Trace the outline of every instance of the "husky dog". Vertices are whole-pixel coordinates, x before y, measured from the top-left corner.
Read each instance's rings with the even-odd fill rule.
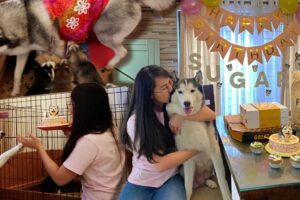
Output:
[[[73,82],[73,75],[71,71],[70,67],[68,63],[62,65],[61,64],[56,67],[55,72],[55,77],[51,85],[51,92],[54,93],[70,91],[72,91],[75,86],[75,85]]]
[[[221,155],[218,143],[216,139],[215,131],[213,123],[190,121],[185,120],[182,125],[180,134],[175,136],[176,145],[179,150],[184,149],[196,149],[202,152],[187,161],[183,165],[184,177],[187,200],[191,199],[194,177],[197,177],[197,174],[206,174],[212,170],[212,163],[216,173],[222,194],[224,200],[231,200],[229,189],[225,177],[225,172]],[[204,106],[204,96],[200,90],[200,85],[202,81],[202,75],[199,71],[194,78],[188,79],[180,80],[175,76],[173,74],[174,86],[174,92],[171,97],[171,101],[166,108],[169,115],[175,114],[184,115],[190,115],[198,112]],[[205,184],[209,187],[216,189],[217,185],[212,179],[206,179]],[[206,178],[207,178],[213,174],[209,174]]]
[[[78,84],[91,82],[101,84],[99,85],[104,85],[102,78],[98,73],[95,66],[89,61],[85,51],[78,45],[74,43],[67,46],[67,59],[65,64],[59,64],[55,69],[55,78],[53,82],[53,87],[52,92],[57,92],[70,91]],[[103,68],[107,71],[108,69]]]
[[[35,60],[47,73],[48,77],[53,81],[55,77],[55,71],[57,66],[61,64],[61,60],[57,55],[46,52],[44,53],[40,53],[35,59]]]
[[[65,41],[74,41],[74,38],[77,33],[75,30],[81,16],[89,14],[85,10],[89,8],[98,9],[97,5],[105,6],[100,14],[96,15],[92,11],[90,15],[96,18],[88,22],[99,41],[113,50],[115,54],[106,67],[111,68],[115,66],[122,58],[126,56],[127,50],[122,46],[123,39],[132,32],[139,22],[141,18],[141,4],[144,4],[156,10],[162,10],[168,8],[173,4],[174,0],[112,0],[97,2],[102,0],[92,1],[87,1],[75,0],[71,1],[59,0],[0,0],[0,54],[11,55],[17,55],[17,60],[12,95],[19,94],[21,78],[29,52],[33,50],[46,51],[50,51],[60,57],[64,57],[65,45]],[[53,17],[51,14],[61,14],[64,18],[68,12],[60,13],[67,3],[76,5],[73,10],[66,10],[72,13],[76,12],[79,18],[71,17],[66,20],[60,19],[56,16]],[[60,28],[62,24],[69,29],[71,33],[64,32],[63,41],[58,33],[63,33]],[[52,5],[55,1],[63,6]]]
[[[29,55],[30,51],[34,50],[43,51],[48,51],[51,47],[54,53],[60,57],[63,57],[64,53],[64,41],[61,40],[59,36],[56,28],[51,21],[43,4],[43,0],[6,0],[4,1],[0,1],[0,54],[13,56],[17,56],[14,77],[14,86],[11,95],[14,96],[20,94],[20,85],[23,71]]]
[[[94,82],[92,83],[97,83],[101,85],[105,85],[104,84],[94,65],[90,62],[89,61],[87,56],[83,49],[79,47],[80,46],[76,44],[72,44],[68,46],[67,53],[67,58],[71,71],[73,75],[73,83],[75,84],[88,83]]]

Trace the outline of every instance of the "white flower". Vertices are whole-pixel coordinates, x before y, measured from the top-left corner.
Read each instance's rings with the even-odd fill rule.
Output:
[[[82,13],[87,14],[87,11],[90,7],[90,3],[86,2],[89,0],[77,0],[77,5],[74,7],[74,11],[78,12],[79,15],[84,14]]]
[[[67,24],[66,27],[73,29],[75,29],[79,24],[79,18],[72,17],[66,20]]]

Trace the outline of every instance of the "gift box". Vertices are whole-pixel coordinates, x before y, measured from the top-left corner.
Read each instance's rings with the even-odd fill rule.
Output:
[[[269,102],[265,103],[240,104],[240,114],[242,122],[247,128],[252,129],[254,129],[276,127],[288,124],[289,112],[287,107],[276,102]]]
[[[224,118],[225,125],[228,130],[229,135],[234,139],[238,141],[243,143],[247,143],[255,141],[261,141],[263,142],[268,141],[269,136],[274,133],[276,133],[281,130],[281,127],[262,128],[260,129],[249,129],[242,123],[240,115],[225,115]]]

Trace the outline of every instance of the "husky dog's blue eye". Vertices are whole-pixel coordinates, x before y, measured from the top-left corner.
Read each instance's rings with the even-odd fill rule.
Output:
[[[196,91],[193,89],[189,92],[194,93]]]
[[[184,93],[182,91],[178,91],[179,95],[180,94]]]

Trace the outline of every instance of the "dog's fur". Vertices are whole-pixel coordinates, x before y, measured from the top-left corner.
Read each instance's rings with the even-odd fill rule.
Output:
[[[186,161],[183,165],[186,194],[188,200],[191,198],[194,178],[195,175],[202,174],[212,171],[212,167],[211,163],[213,164],[218,180],[222,194],[224,200],[230,200],[230,194],[225,177],[225,172],[219,146],[216,138],[214,126],[212,122],[205,122],[187,121],[185,120],[182,125],[180,133],[175,136],[176,145],[178,150],[187,149],[197,149],[201,153]],[[169,115],[175,114],[184,115],[196,114],[204,105],[204,97],[200,89],[200,84],[202,80],[202,75],[199,71],[196,76],[190,79],[180,80],[175,76],[173,78],[175,83],[174,86],[175,90],[171,97],[171,101],[167,106],[167,110]],[[216,183],[210,179],[206,179],[205,184],[209,187],[213,188],[217,187]]]
[[[95,66],[91,62],[90,63],[85,51],[78,45],[73,43],[68,45],[67,52],[67,56],[66,63],[62,64],[58,64],[55,68],[55,77],[53,83],[53,87],[52,92],[60,92],[71,91],[77,84],[86,83],[97,83],[104,86],[104,81],[103,83],[102,78],[98,73]],[[109,69],[103,68],[105,71]]]
[[[295,70],[296,70],[300,71],[300,55],[297,51],[295,54]]]
[[[73,75],[73,84],[90,83],[97,83],[101,85],[105,85],[104,84],[94,65],[90,62],[86,54],[82,48],[81,48],[76,44],[72,44],[68,46],[67,54],[67,58],[69,66],[70,66],[71,72]]]
[[[8,0],[0,3],[0,54],[11,55],[17,55],[17,60],[12,95],[18,95],[21,81],[21,77],[29,52],[33,50],[46,51],[50,50],[59,57],[64,57],[64,50],[65,42],[61,40],[56,26],[50,19],[48,12],[42,0]],[[162,10],[167,8],[173,4],[174,0],[110,0],[100,17],[93,26],[93,30],[99,40],[105,45],[112,49],[115,53],[114,57],[110,60],[107,67],[113,68],[122,58],[126,56],[127,51],[122,44],[124,38],[130,34],[138,24],[141,18],[141,5],[142,3],[156,10]]]
[[[51,81],[53,81],[55,77],[55,70],[57,66],[61,64],[61,60],[57,55],[46,52],[38,54],[35,60],[41,67],[45,69],[50,69],[44,71],[48,72],[48,76],[50,77]]]
[[[52,93],[63,92],[72,91],[75,86],[76,86],[73,82],[73,75],[70,68],[69,64],[59,64],[55,69],[55,76],[54,80],[51,84],[51,91]]]

